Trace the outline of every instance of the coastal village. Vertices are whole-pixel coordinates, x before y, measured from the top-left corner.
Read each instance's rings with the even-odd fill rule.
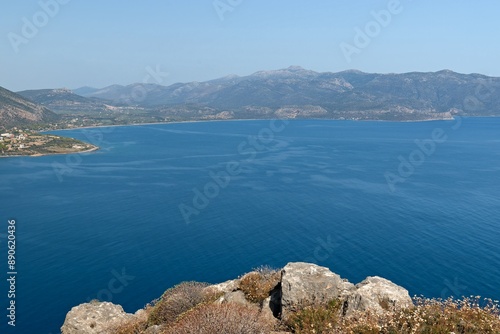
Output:
[[[89,144],[83,143],[77,140],[70,138],[64,138],[59,136],[47,134],[42,134],[28,130],[14,128],[6,132],[0,133],[0,156],[21,156],[19,155],[39,156],[49,154],[61,154],[74,153],[88,151],[92,151],[98,149],[96,146]]]

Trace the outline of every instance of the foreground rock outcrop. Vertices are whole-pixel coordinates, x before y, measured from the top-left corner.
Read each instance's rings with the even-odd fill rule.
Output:
[[[242,288],[241,282],[246,275],[242,278],[206,287],[220,294],[221,297],[214,302],[220,304],[233,303],[254,308],[261,313],[263,319],[267,321],[279,319],[285,319],[297,311],[308,306],[323,305],[333,300],[338,300],[342,301],[341,316],[347,317],[358,312],[370,312],[374,314],[381,314],[398,310],[404,308],[412,307],[413,303],[407,290],[382,277],[369,277],[357,285],[351,283],[324,267],[308,263],[297,262],[287,264],[281,271],[281,277],[272,283],[274,287],[266,291],[268,297],[258,302],[248,300]],[[112,328],[122,323],[145,317],[143,309],[134,314],[125,313],[122,307],[111,303],[92,302],[75,307],[67,314],[65,322],[61,329],[62,334],[113,334]],[[155,326],[147,329],[145,333],[156,333],[160,331],[161,327]]]
[[[285,266],[282,271],[281,288],[281,297],[282,317],[286,318],[290,312],[294,312],[303,307],[315,304],[322,304],[335,299],[343,299],[351,295],[355,290],[354,285],[343,279],[338,275],[332,272],[328,268],[306,263],[290,263]]]
[[[129,320],[134,317],[134,315],[125,313],[122,306],[107,302],[89,302],[72,308],[66,317],[65,323],[61,328],[61,332],[65,334],[94,334],[107,333],[108,328]]]
[[[376,277],[369,277],[357,285],[355,291],[347,297],[347,307],[344,312],[349,315],[356,311],[360,311],[364,312],[369,311],[379,314],[389,311],[395,311],[399,309],[411,307],[413,304],[407,290],[397,285],[386,279],[374,276]]]

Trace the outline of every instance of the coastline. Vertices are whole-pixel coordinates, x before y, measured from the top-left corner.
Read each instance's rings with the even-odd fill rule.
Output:
[[[12,155],[8,156],[4,155],[0,155],[0,158],[8,158],[27,157],[39,157],[57,155],[82,154],[87,153],[88,153],[100,150],[100,147],[94,146],[93,148],[82,151],[69,152],[59,153],[40,153],[29,155]]]
[[[102,125],[78,127],[72,128],[48,130],[41,131],[41,132],[60,131],[69,131],[83,129],[105,128],[118,127],[141,126],[148,125],[171,124],[194,123],[222,122],[241,121],[250,121],[283,120],[291,121],[308,120],[334,121],[361,122],[378,122],[401,123],[417,123],[422,122],[445,121],[453,121],[457,118],[453,117],[454,118],[438,119],[407,120],[390,120],[368,119],[359,120],[351,119],[338,119],[316,118],[260,118],[238,119],[221,119],[199,120],[176,121],[168,122],[160,122],[138,123],[130,124],[108,125]],[[500,116],[458,116],[462,118],[491,118],[500,117]]]
[[[57,131],[71,131],[85,129],[112,128],[117,127],[143,126],[154,125],[174,124],[191,123],[225,122],[257,121],[276,120],[281,118],[273,118],[265,119],[259,118],[261,119],[221,119],[199,120],[174,121],[170,122],[161,122],[139,123],[129,124],[107,125],[102,125],[79,127],[63,129],[42,130],[40,133],[47,133]],[[372,122],[405,123],[434,122],[442,121],[449,122],[454,121],[458,118],[496,118],[500,116],[459,116],[445,119],[434,119],[412,120],[379,120],[375,119],[371,120],[369,119],[361,120],[339,119],[309,118],[283,118],[282,120],[292,121],[299,120],[319,120],[323,121]],[[100,149],[100,147],[94,146],[93,148],[83,151],[59,153],[48,153],[29,155],[14,155],[8,156],[0,155],[0,158],[29,157],[35,157],[55,155],[76,154],[88,153],[96,151]],[[87,143],[87,144],[91,145],[93,144]]]
[[[79,127],[64,129],[56,129],[52,130],[42,131],[40,132],[61,131],[69,131],[83,129],[105,128],[118,127],[141,126],[149,125],[170,124],[194,123],[222,122],[229,121],[250,121],[269,120],[273,119],[215,119],[213,120],[193,120],[183,121],[161,122],[137,123],[130,124],[108,125],[87,126],[83,127]]]

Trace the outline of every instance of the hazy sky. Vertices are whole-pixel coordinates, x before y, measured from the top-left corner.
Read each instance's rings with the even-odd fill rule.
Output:
[[[3,2],[0,20],[0,86],[16,91],[25,89],[91,86],[100,88],[115,83],[154,82],[166,85],[178,82],[209,80],[230,74],[247,75],[259,70],[281,69],[295,64],[316,71],[340,71],[348,69],[385,73],[449,69],[463,73],[481,73],[500,77],[500,19],[500,1],[496,0],[399,0],[199,0],[144,0],[140,1],[98,0],[19,0]],[[169,74],[150,75],[156,70]]]

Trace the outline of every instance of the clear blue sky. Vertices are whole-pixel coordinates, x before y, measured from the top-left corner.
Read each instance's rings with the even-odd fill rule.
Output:
[[[145,81],[148,66],[170,74],[160,83],[167,85],[176,82],[203,81],[231,74],[247,75],[259,70],[279,69],[294,65],[317,71],[340,71],[348,69],[385,73],[449,69],[463,73],[481,73],[500,77],[500,19],[500,0],[471,1],[441,0],[400,0],[399,13],[391,14],[390,23],[372,25],[370,43],[358,43],[358,53],[352,53],[350,63],[339,46],[344,43],[354,46],[355,28],[364,29],[374,18],[370,12],[386,10],[392,0],[301,0],[216,0],[233,8],[224,12],[222,21],[213,5],[214,0],[144,0],[140,1],[96,0],[40,0],[47,3],[57,1],[64,2],[53,17],[43,13],[39,0],[20,0],[15,1],[3,1],[0,17],[0,86],[13,90],[66,87],[75,88],[86,85],[99,88],[112,84],[127,84]],[[23,35],[24,18],[41,26],[35,34],[31,30]],[[14,35],[25,39],[17,45],[18,53],[14,51],[12,40]]]

